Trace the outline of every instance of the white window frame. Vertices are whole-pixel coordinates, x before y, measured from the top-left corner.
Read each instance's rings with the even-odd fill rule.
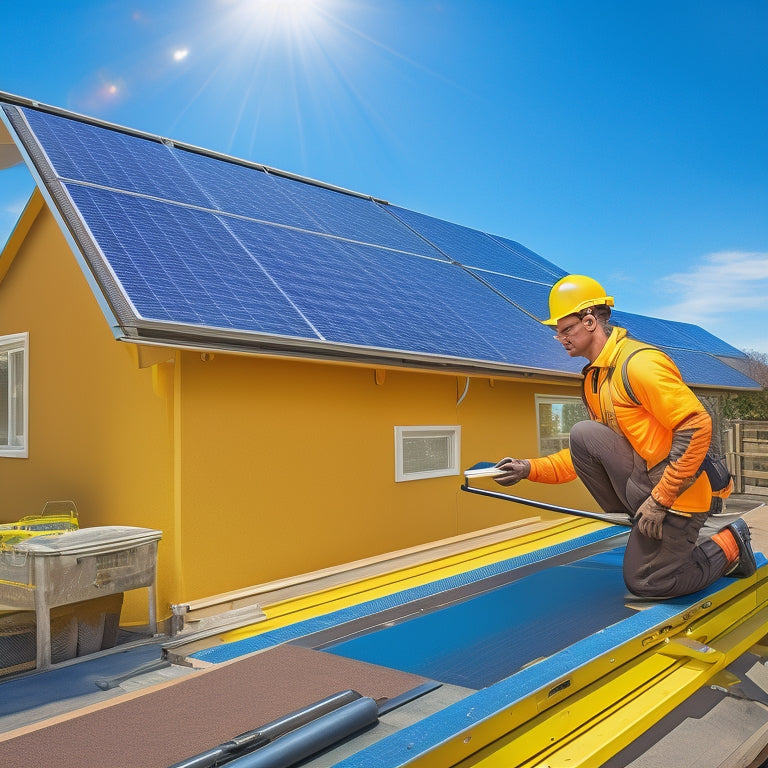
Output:
[[[8,412],[6,416],[9,429],[8,444],[0,444],[0,458],[27,458],[28,454],[29,379],[29,333],[24,333],[0,336],[0,353],[8,353],[9,369],[8,394]],[[17,393],[13,392],[13,382],[19,374],[21,378],[21,395],[23,399],[20,415],[16,406]],[[20,352],[22,360],[18,359]],[[23,370],[18,372],[18,366]]]
[[[535,403],[538,456],[552,455],[553,451],[544,451],[542,447],[542,436],[540,414],[540,405],[545,404],[553,405],[558,404],[578,404],[583,406],[583,401],[580,396],[560,395],[549,395],[537,394],[534,397]],[[566,436],[570,432],[563,432],[562,435]],[[585,408],[585,418],[588,418],[588,416]],[[566,445],[560,447],[567,447]]]
[[[401,482],[448,476],[455,476],[459,474],[461,425],[456,425],[444,426],[394,426],[395,448],[395,482]],[[412,472],[406,472],[404,468],[404,443],[407,438],[429,438],[432,437],[448,437],[449,445],[448,466],[424,471]]]

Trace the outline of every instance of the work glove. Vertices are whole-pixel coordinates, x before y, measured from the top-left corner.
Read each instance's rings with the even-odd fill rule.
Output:
[[[635,518],[638,529],[641,533],[650,538],[658,540],[662,540],[662,527],[668,508],[663,506],[650,495],[641,505],[638,509]]]
[[[496,466],[503,470],[503,474],[495,476],[494,480],[501,485],[506,486],[514,485],[521,480],[527,478],[530,472],[530,462],[527,460],[523,460],[506,457],[496,463]]]

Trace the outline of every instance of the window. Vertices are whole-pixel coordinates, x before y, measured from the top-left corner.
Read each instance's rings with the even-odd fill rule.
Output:
[[[28,333],[0,337],[0,457],[27,457],[28,394],[28,367],[27,363]]]
[[[576,423],[589,418],[587,411],[580,397],[537,395],[535,396],[539,442],[539,455],[544,456],[552,454],[568,446],[570,428]]]
[[[433,426],[401,427],[395,426],[396,482],[453,475],[458,475],[459,471],[458,465],[460,452],[460,426]]]

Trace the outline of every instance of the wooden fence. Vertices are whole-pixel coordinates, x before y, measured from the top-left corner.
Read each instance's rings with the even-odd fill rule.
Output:
[[[768,495],[768,421],[729,420],[724,422],[723,447],[729,469],[734,478],[735,493]]]

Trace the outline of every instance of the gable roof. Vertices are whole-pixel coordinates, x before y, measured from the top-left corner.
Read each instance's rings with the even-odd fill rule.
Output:
[[[583,364],[566,356],[537,319],[545,316],[548,290],[566,272],[516,242],[413,212],[371,197],[38,104],[0,92],[3,121],[62,226],[118,338],[135,342],[305,356],[452,370],[575,376]],[[663,347],[677,361],[690,385],[755,389],[755,383],[715,356],[743,358],[743,353],[697,327],[617,312],[614,318],[640,338]]]

